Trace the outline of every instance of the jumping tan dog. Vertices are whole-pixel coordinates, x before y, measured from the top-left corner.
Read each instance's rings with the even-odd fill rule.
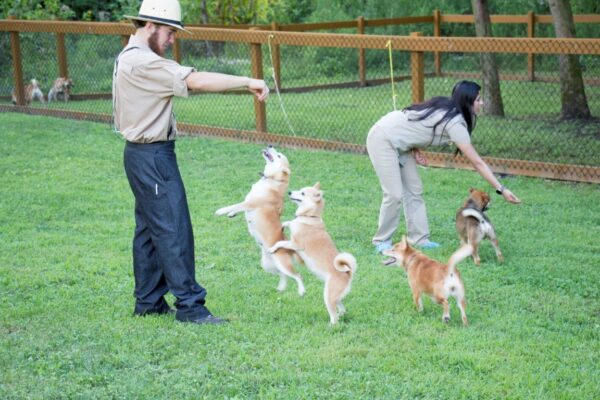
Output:
[[[457,211],[456,218],[456,230],[460,238],[462,244],[468,243],[473,246],[473,260],[476,265],[480,265],[480,258],[478,252],[479,244],[483,239],[488,238],[492,244],[499,262],[503,262],[504,259],[500,249],[495,230],[489,219],[484,213],[487,209],[490,202],[490,197],[488,193],[473,188],[469,188],[469,196],[461,208]]]
[[[456,265],[473,253],[472,245],[464,245],[451,255],[447,265],[431,259],[408,244],[405,235],[402,240],[390,249],[383,251],[384,255],[392,257],[397,265],[405,269],[415,305],[420,313],[423,309],[422,294],[430,295],[434,301],[443,306],[443,322],[448,323],[450,318],[448,297],[454,297],[460,310],[464,326],[468,325],[466,313],[466,301],[465,288]]]
[[[254,184],[243,202],[221,208],[214,213],[218,216],[226,215],[231,218],[241,212],[245,213],[249,233],[256,241],[261,250],[261,263],[264,270],[280,276],[280,280],[277,290],[282,291],[287,287],[287,277],[291,277],[297,282],[299,296],[304,295],[305,291],[301,275],[294,270],[294,261],[300,261],[294,251],[282,250],[273,255],[266,250],[278,241],[285,239],[280,218],[283,211],[285,194],[286,194],[291,173],[288,158],[271,146],[261,152],[266,163],[260,179]]]
[[[289,228],[291,233],[291,240],[280,241],[270,248],[268,252],[275,253],[284,249],[296,251],[307,266],[318,278],[324,282],[324,301],[330,317],[330,324],[334,326],[338,321],[339,317],[345,313],[345,308],[341,301],[349,293],[353,276],[356,270],[357,264],[354,256],[348,253],[339,253],[331,238],[327,232],[322,219],[324,201],[319,182],[312,187],[306,187],[297,191],[290,192],[290,199],[297,204],[296,219],[286,222],[282,225]]]
[[[36,79],[31,79],[30,84],[25,85],[24,89],[25,95],[25,104],[28,105],[35,99],[40,101],[41,103],[45,104],[44,95],[40,88],[38,83]],[[12,103],[16,105],[17,101],[16,94],[13,88],[12,93]]]
[[[50,90],[48,96],[48,103],[54,100],[57,101],[59,100],[59,96],[62,96],[64,101],[65,102],[69,101],[70,96],[71,92],[71,88],[73,87],[73,83],[71,79],[63,77],[58,77],[54,82],[53,86]]]

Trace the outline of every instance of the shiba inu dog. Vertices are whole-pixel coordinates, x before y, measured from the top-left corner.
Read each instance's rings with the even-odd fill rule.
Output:
[[[447,264],[433,260],[409,245],[404,235],[401,241],[388,250],[384,250],[383,254],[394,259],[396,265],[403,267],[406,272],[408,281],[413,295],[413,300],[418,311],[423,311],[422,295],[427,294],[436,302],[443,306],[442,322],[449,322],[450,316],[448,297],[454,297],[460,310],[464,327],[468,325],[466,310],[466,295],[464,285],[456,265],[472,254],[473,249],[471,245],[465,244],[452,254]]]
[[[334,326],[338,321],[339,317],[345,313],[345,308],[342,301],[351,290],[351,283],[357,267],[356,259],[350,253],[339,253],[326,229],[322,216],[324,205],[323,195],[318,182],[313,186],[290,192],[290,198],[297,206],[296,216],[294,220],[285,222],[283,226],[290,229],[290,239],[277,242],[268,251],[274,253],[283,250],[291,250],[297,252],[311,272],[324,282],[324,301],[330,317],[330,324]]]
[[[261,265],[265,271],[279,275],[280,279],[277,290],[282,291],[287,287],[287,276],[292,278],[297,282],[299,295],[304,295],[305,289],[301,275],[294,270],[294,262],[300,262],[299,258],[293,251],[283,249],[275,253],[271,253],[266,250],[279,241],[285,239],[280,218],[284,207],[284,201],[288,186],[291,172],[289,162],[286,156],[277,151],[274,147],[270,146],[262,151],[262,155],[265,161],[265,166],[260,179],[252,185],[251,189],[242,202],[221,208],[215,212],[215,215],[233,217],[244,211],[249,232],[256,241],[261,251]]]
[[[53,85],[49,92],[48,97],[48,103],[54,100],[57,101],[59,100],[59,97],[63,97],[64,102],[70,101],[69,100],[71,92],[71,88],[73,87],[73,82],[70,78],[60,77],[55,80]]]
[[[460,238],[462,244],[469,243],[473,248],[473,260],[476,265],[480,265],[480,258],[478,252],[480,242],[487,237],[492,244],[499,262],[503,262],[504,258],[501,252],[495,230],[489,219],[485,213],[490,202],[490,197],[488,193],[472,188],[469,191],[469,196],[461,208],[457,211],[456,218],[456,230]]]
[[[45,104],[44,95],[42,91],[39,86],[37,79],[31,79],[30,84],[25,85],[24,90],[25,100],[25,104],[28,105],[35,99],[40,101],[41,103]],[[13,89],[11,94],[12,96],[12,103],[16,105],[17,101],[15,90]]]

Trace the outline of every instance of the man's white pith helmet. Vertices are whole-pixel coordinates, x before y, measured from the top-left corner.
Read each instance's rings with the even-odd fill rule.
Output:
[[[147,21],[170,26],[191,33],[185,29],[181,21],[181,7],[178,0],[143,0],[137,16],[124,16],[124,18],[130,19],[136,21]]]

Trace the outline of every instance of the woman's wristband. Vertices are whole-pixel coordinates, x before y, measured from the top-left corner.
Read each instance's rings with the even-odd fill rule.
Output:
[[[496,189],[496,193],[500,195],[502,195],[504,191],[505,189],[506,191],[506,187],[503,185],[502,185]]]

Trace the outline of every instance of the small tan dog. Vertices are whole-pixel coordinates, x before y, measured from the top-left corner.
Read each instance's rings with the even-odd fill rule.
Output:
[[[492,244],[499,262],[503,262],[504,259],[500,249],[495,230],[489,219],[485,214],[490,202],[490,197],[488,193],[473,188],[469,188],[469,196],[461,208],[457,211],[456,218],[456,230],[460,238],[462,244],[468,243],[473,246],[473,260],[476,265],[480,265],[480,258],[478,252],[480,242],[487,237]]]
[[[73,83],[71,79],[64,77],[60,77],[55,80],[53,85],[49,92],[48,97],[48,102],[54,101],[58,101],[60,96],[62,96],[65,103],[69,100],[71,93],[71,88],[73,87]]]
[[[291,221],[284,222],[282,226],[290,228],[291,239],[278,242],[267,251],[275,254],[282,250],[291,250],[297,252],[311,272],[324,282],[324,301],[330,317],[330,324],[334,325],[345,312],[345,308],[341,301],[350,292],[352,279],[358,263],[352,254],[339,252],[326,230],[322,217],[324,202],[320,184],[316,183],[313,187],[306,187],[300,190],[290,192],[290,199],[297,204],[296,218]]]
[[[40,101],[41,103],[45,104],[44,95],[36,79],[31,79],[30,84],[25,85],[24,90],[25,100],[25,104],[28,105],[35,99]],[[12,103],[15,104],[17,103],[17,100],[15,91],[13,88],[12,93]]]
[[[277,290],[282,291],[287,287],[287,277],[293,278],[298,286],[298,292],[300,296],[304,295],[305,289],[301,275],[294,270],[294,262],[301,262],[293,251],[283,250],[273,254],[266,250],[277,242],[285,239],[280,218],[283,211],[285,195],[287,190],[291,172],[288,159],[285,155],[279,152],[274,147],[270,146],[262,151],[262,155],[266,163],[260,179],[252,185],[251,190],[246,196],[243,202],[221,208],[215,212],[215,215],[233,217],[244,211],[247,225],[250,234],[256,241],[261,250],[261,263],[264,270],[280,276],[280,280]]]
[[[472,254],[473,248],[469,244],[464,245],[452,254],[447,264],[441,263],[428,257],[408,244],[405,235],[401,241],[388,250],[384,250],[383,254],[394,259],[396,265],[403,267],[406,272],[416,308],[419,312],[423,310],[422,294],[430,295],[433,300],[443,306],[443,312],[442,321],[446,323],[450,321],[450,315],[448,297],[454,297],[460,310],[464,327],[468,325],[466,310],[466,297],[465,288],[456,265]]]

